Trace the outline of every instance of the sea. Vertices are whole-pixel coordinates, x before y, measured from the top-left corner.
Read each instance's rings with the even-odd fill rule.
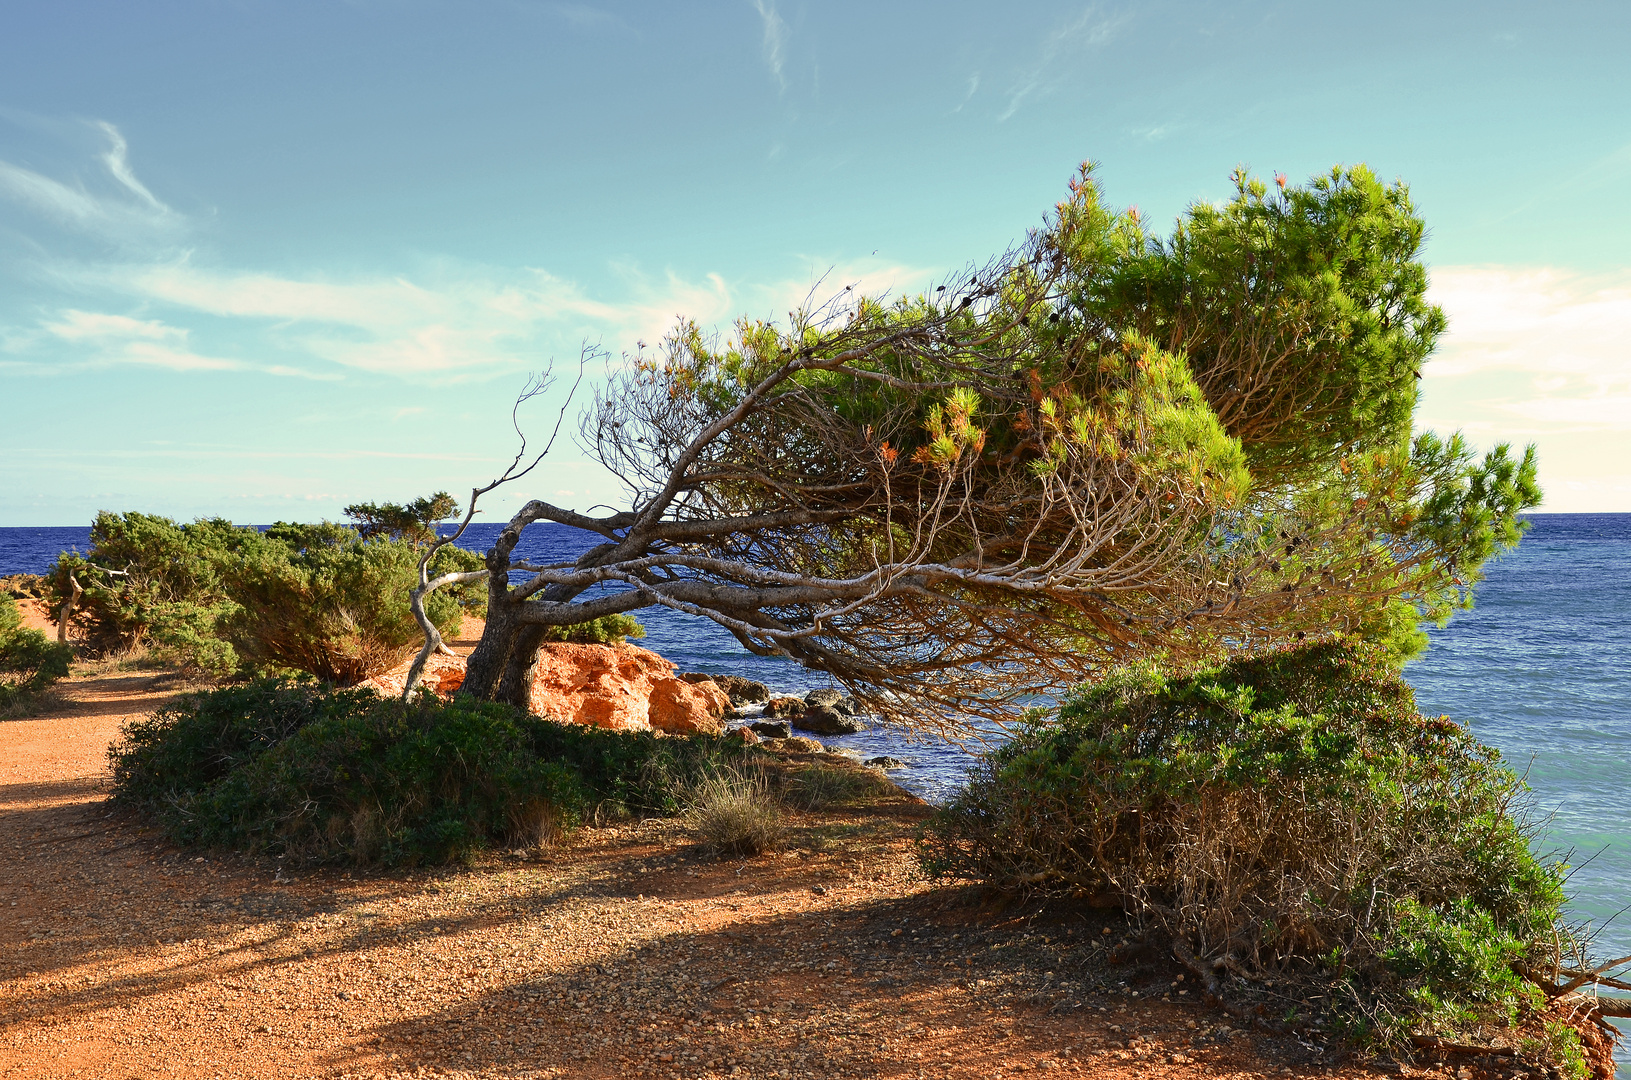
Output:
[[[1593,952],[1604,959],[1631,955],[1631,615],[1631,514],[1534,514],[1521,545],[1490,563],[1471,610],[1456,613],[1444,627],[1429,629],[1430,647],[1405,669],[1423,713],[1449,715],[1493,747],[1527,779],[1539,848],[1568,862],[1571,914],[1596,932]],[[636,613],[647,629],[643,644],[677,663],[682,671],[740,675],[792,694],[831,684],[827,677],[788,660],[751,655],[721,628],[705,620],[654,607]],[[993,730],[960,743],[880,728],[822,741],[868,756],[888,754],[907,763],[893,777],[932,803],[946,799],[965,777],[973,755],[1002,736]],[[89,527],[0,528],[0,574],[43,572],[62,550],[85,550]],[[529,526],[516,553],[535,563],[568,560],[599,539],[588,533],[553,524]],[[503,526],[474,523],[459,540],[460,546],[484,551]],[[1619,1074],[1631,1077],[1631,1055],[1625,1056]]]

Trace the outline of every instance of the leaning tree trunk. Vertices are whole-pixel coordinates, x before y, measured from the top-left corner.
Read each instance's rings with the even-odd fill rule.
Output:
[[[78,603],[84,591],[71,570],[68,575],[68,580],[72,590],[71,595],[60,609],[57,628],[57,640],[59,644],[66,644],[68,640],[68,629]]]
[[[523,629],[513,605],[490,596],[486,625],[480,640],[467,661],[464,680],[460,691],[481,700],[494,700],[511,655],[516,636]]]
[[[525,710],[530,710],[531,692],[546,628],[540,625],[524,625],[513,638],[511,647],[497,691],[495,699]]]

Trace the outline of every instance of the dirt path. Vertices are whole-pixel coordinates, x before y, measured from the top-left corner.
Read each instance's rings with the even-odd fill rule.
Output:
[[[104,802],[103,754],[124,721],[153,709],[169,693],[164,677],[115,672],[71,681],[59,715],[0,724],[0,1077],[398,1077],[430,1074],[481,1077],[1000,1077],[1037,1071],[1104,1078],[1159,1077],[1368,1076],[1383,1070],[1318,1065],[1297,1042],[1238,1032],[1218,1013],[1184,1002],[1184,987],[1159,968],[1124,973],[1103,963],[1119,925],[988,911],[965,891],[929,888],[910,857],[909,831],[925,810],[904,796],[867,811],[796,819],[791,850],[740,863],[706,859],[671,821],[582,831],[569,847],[542,859],[499,856],[472,868],[389,876],[329,871],[285,874],[275,861],[179,853]],[[1390,1074],[1454,1076],[1454,1072],[1391,1068]]]

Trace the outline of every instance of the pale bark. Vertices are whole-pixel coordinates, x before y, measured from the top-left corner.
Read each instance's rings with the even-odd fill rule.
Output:
[[[83,594],[83,589],[74,574],[70,571],[68,579],[72,591],[70,596],[60,609],[57,627],[57,640],[59,644],[68,644],[68,628],[79,601]]]

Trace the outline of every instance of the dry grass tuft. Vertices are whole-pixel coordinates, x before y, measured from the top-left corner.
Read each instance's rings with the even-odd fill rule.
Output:
[[[782,797],[786,802],[801,809],[818,810],[851,804],[881,795],[893,790],[893,785],[885,776],[871,769],[822,765],[811,765],[790,776]]]
[[[693,784],[688,793],[687,820],[705,844],[717,854],[735,856],[754,855],[780,847],[784,833],[781,813],[762,775],[747,775],[734,771],[719,771]]]
[[[40,690],[20,693],[10,698],[0,709],[0,721],[9,720],[31,719],[63,709],[71,703],[71,699],[58,687],[53,686]]]

